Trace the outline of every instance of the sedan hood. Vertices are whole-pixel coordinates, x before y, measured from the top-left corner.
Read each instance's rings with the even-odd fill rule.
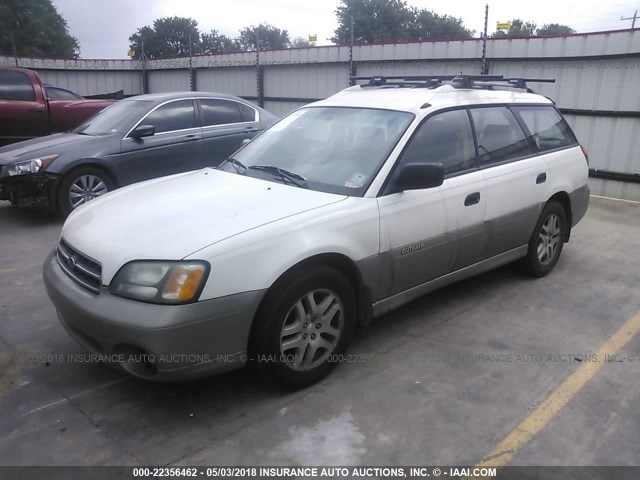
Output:
[[[43,156],[62,153],[60,149],[67,148],[71,145],[82,145],[83,147],[95,141],[101,137],[90,136],[73,133],[60,133],[16,143],[0,148],[0,166],[15,162],[21,160],[27,160]]]
[[[108,284],[119,268],[128,261],[140,259],[181,259],[205,247],[254,228],[294,215],[340,201],[348,197],[310,190],[212,169],[206,169],[135,184],[92,201],[73,212],[64,225],[62,235],[71,246],[102,264],[104,284]]]

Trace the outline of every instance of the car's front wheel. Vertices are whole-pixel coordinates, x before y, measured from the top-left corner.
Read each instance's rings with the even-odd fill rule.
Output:
[[[58,189],[58,194],[57,203],[59,212],[64,215],[68,215],[73,210],[91,200],[107,193],[113,189],[114,185],[112,181],[106,173],[99,169],[94,167],[81,167],[70,172],[64,176]]]
[[[300,387],[314,383],[328,374],[340,361],[353,333],[356,322],[356,300],[353,288],[345,276],[333,268],[321,266],[280,282],[266,299],[257,316],[253,337],[252,362],[261,371],[277,381],[289,386]]]

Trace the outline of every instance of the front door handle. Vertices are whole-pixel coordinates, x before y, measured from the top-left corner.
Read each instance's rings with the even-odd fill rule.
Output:
[[[480,192],[475,192],[470,194],[465,198],[464,206],[468,206],[480,203]]]
[[[541,184],[545,182],[547,177],[546,173],[542,173],[538,175],[536,179],[536,184]]]

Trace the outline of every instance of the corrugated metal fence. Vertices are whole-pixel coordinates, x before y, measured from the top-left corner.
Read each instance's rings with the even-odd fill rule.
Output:
[[[640,201],[640,30],[618,31],[545,38],[511,38],[489,39],[487,43],[488,73],[513,77],[556,78],[556,84],[532,84],[533,89],[556,100],[590,156],[592,193]],[[45,82],[65,87],[84,95],[91,95],[122,90],[127,95],[155,92],[186,90],[215,91],[237,95],[262,105],[276,115],[283,115],[309,102],[327,97],[349,85],[349,46],[322,47],[267,51],[235,54],[156,60],[145,63],[127,60],[73,60],[19,59],[20,66],[36,69]],[[354,70],[360,75],[380,75],[479,74],[481,70],[481,39],[362,45],[353,48]],[[16,65],[13,59],[0,57],[0,65]]]

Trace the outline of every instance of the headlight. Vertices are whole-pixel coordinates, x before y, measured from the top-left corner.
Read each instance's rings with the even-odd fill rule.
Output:
[[[28,174],[35,174],[47,168],[59,155],[57,154],[28,160],[20,161],[6,166],[5,170],[9,176],[14,176]]]
[[[208,263],[201,261],[172,262],[168,261],[134,261],[125,265],[118,271],[110,285],[109,289],[112,294],[140,301],[159,304],[180,304],[196,302],[206,281],[209,269]]]

